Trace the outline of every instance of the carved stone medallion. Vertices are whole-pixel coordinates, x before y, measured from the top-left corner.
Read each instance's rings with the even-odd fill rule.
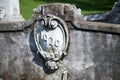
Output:
[[[69,36],[68,38],[68,33],[65,22],[61,19],[57,17],[52,15],[47,15],[49,16],[45,16],[38,20],[35,24],[34,31],[34,35],[35,43],[37,47],[38,51],[38,53],[40,53],[42,57],[46,60],[45,65],[48,69],[53,70],[55,70],[59,68],[59,59],[60,61],[62,57],[66,55],[67,55],[66,51],[68,44]]]

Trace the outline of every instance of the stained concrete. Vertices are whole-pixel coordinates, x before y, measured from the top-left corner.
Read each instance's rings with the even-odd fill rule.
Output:
[[[68,63],[67,66],[70,72],[70,76],[69,80],[119,80],[120,78],[118,77],[119,75],[119,68],[120,64],[119,60],[120,54],[119,55],[120,51],[119,49],[120,47],[119,41],[120,39],[119,35],[110,34],[106,33],[96,32],[87,31],[75,30],[70,30],[70,37],[71,37],[70,41],[70,45],[68,50],[67,63]]]
[[[16,23],[1,23],[0,26],[0,75],[0,79],[3,80],[64,80],[62,77],[66,75],[63,73],[67,68],[68,73],[67,76],[68,80],[120,80],[120,60],[119,62],[120,56],[120,42],[119,44],[120,39],[120,35],[119,31],[120,29],[120,25],[91,22],[87,22],[83,20],[82,19],[80,15],[75,15],[74,15],[72,19],[70,18],[62,18],[61,16],[54,14],[55,15],[61,18],[66,22],[68,29],[70,37],[69,44],[67,51],[68,55],[64,57],[65,58],[60,60],[60,68],[54,72],[52,72],[47,69],[46,68],[44,64],[45,61],[40,54],[37,54],[37,49],[35,45],[35,43],[33,31],[33,26],[36,20],[37,20],[36,16],[29,21],[22,22]],[[73,11],[73,13],[77,14],[78,11],[74,8],[70,11]],[[63,4],[56,4],[50,6],[54,7],[58,5],[65,5]],[[48,10],[47,15],[49,12]],[[66,6],[69,7],[69,5]]]

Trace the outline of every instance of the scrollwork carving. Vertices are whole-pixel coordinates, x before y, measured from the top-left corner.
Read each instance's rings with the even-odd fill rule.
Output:
[[[66,50],[68,45],[69,35],[68,37],[68,32],[65,22],[61,19],[57,17],[52,15],[47,15],[49,16],[45,16],[37,21],[35,24],[34,31],[34,35],[35,43],[37,47],[38,53],[41,54],[42,57],[46,60],[45,65],[48,69],[53,70],[57,70],[59,67],[59,60],[61,60],[63,56],[67,55]]]

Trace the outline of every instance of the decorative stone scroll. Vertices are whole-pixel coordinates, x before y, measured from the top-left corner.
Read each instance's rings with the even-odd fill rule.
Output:
[[[68,30],[67,30],[65,22],[61,19],[55,16],[51,15],[46,15],[48,16],[41,17],[41,19],[37,20],[34,26],[34,37],[36,46],[38,51],[36,52],[38,53],[44,58],[46,62],[45,61],[45,65],[48,69],[53,70],[57,70],[59,67],[59,62],[63,57],[63,56],[67,55],[66,51],[68,44],[69,39]]]

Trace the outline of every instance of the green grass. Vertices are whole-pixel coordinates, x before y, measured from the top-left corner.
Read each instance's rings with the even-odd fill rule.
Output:
[[[20,0],[21,13],[25,19],[29,19],[31,17],[33,9],[37,7],[38,5],[48,3],[52,3],[56,2],[67,3],[75,4],[78,8],[81,8],[82,12],[82,14],[86,14],[97,13],[106,12],[111,10],[113,5],[115,1],[118,1],[116,0],[98,0],[100,1],[96,0]]]
[[[27,0],[20,0],[20,7],[22,16],[26,19],[29,19],[31,17],[34,7],[35,9],[38,5],[42,4],[45,4],[45,2],[41,1]]]

